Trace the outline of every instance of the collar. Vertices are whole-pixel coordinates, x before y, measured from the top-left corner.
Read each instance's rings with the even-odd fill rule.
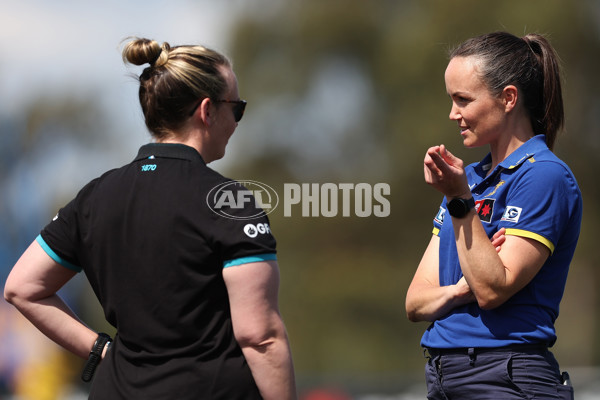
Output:
[[[541,151],[548,149],[545,139],[545,135],[541,134],[533,137],[526,142],[514,151],[500,163],[496,168],[509,169],[513,169],[521,165],[525,161]],[[491,153],[488,153],[486,156],[475,168],[485,174],[491,167]]]
[[[145,159],[158,157],[163,158],[169,158],[180,159],[190,161],[199,161],[204,162],[197,150],[189,146],[177,143],[149,143],[141,147],[134,161]]]

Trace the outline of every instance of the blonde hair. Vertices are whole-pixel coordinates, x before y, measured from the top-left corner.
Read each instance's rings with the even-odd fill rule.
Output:
[[[176,131],[184,124],[195,104],[202,98],[209,98],[216,101],[227,89],[227,84],[219,69],[221,67],[231,67],[231,62],[227,57],[214,50],[201,46],[188,45],[172,47],[166,42],[161,45],[153,40],[142,38],[130,38],[129,42],[124,46],[122,53],[124,62],[136,65],[151,64],[143,70],[139,78],[139,99],[145,119],[146,126],[154,137],[161,138],[172,132]]]

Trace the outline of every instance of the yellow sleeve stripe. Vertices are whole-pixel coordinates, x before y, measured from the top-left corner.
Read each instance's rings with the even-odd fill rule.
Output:
[[[437,236],[439,235],[439,233],[440,229],[436,227],[434,227],[432,233]]]
[[[507,228],[506,231],[506,235],[510,235],[524,237],[532,239],[538,241],[550,249],[551,255],[554,251],[555,247],[551,241],[540,235],[532,232],[519,229],[515,229]]]

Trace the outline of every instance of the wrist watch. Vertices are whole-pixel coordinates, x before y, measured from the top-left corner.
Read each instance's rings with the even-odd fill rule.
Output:
[[[100,362],[102,358],[102,353],[104,348],[107,343],[111,343],[112,339],[108,334],[104,333],[99,333],[97,338],[92,348],[88,359],[84,367],[81,378],[85,382],[89,382],[92,378],[94,374],[96,368]]]
[[[454,198],[447,203],[447,209],[451,216],[457,218],[461,218],[465,217],[470,210],[475,207],[475,202],[472,196],[468,199],[458,198]]]

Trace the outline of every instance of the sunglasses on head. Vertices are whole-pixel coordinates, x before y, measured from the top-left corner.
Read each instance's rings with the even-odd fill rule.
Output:
[[[233,113],[235,121],[238,122],[242,119],[246,106],[247,102],[244,100],[217,100],[214,102],[221,103],[230,103],[235,105],[232,108]],[[199,107],[203,99],[195,105],[189,115],[193,115],[198,107]]]

